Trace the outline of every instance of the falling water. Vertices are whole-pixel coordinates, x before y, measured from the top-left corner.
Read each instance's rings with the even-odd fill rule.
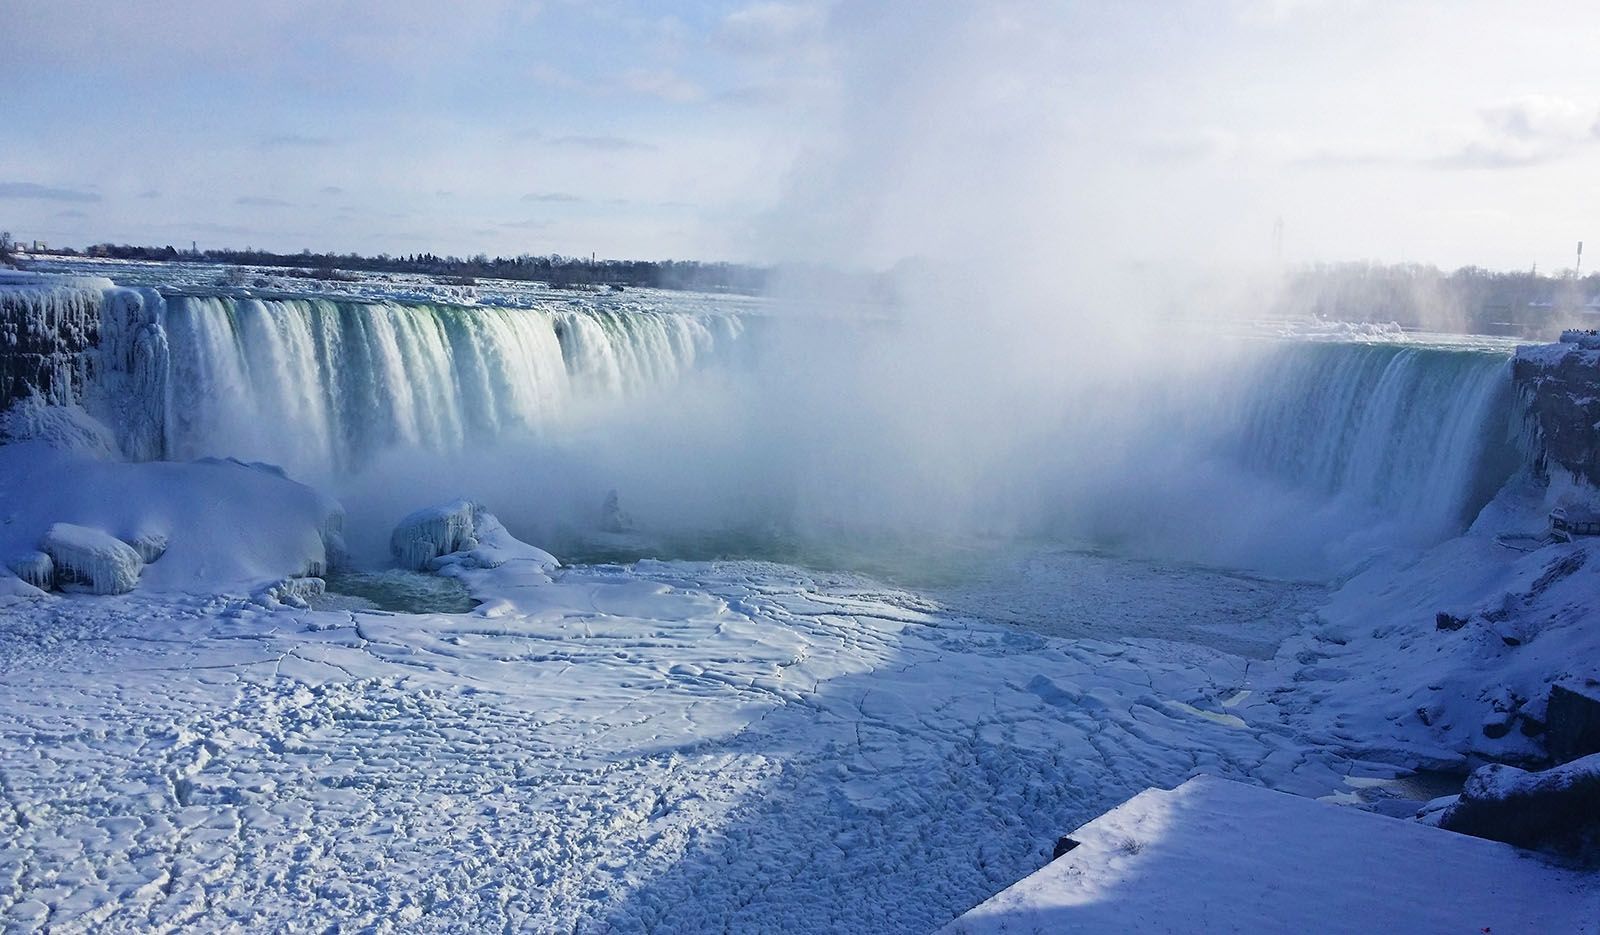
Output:
[[[185,458],[219,454],[270,461],[303,471],[355,470],[387,448],[415,448],[449,451],[508,437],[537,437],[578,401],[619,399],[675,379],[715,352],[718,341],[738,337],[737,318],[637,311],[495,308],[305,299],[266,300],[184,296],[168,299],[164,322],[171,350],[164,448],[168,457]]]
[[[1514,464],[1506,442],[1510,418],[1510,365],[1505,353],[1379,343],[1285,343],[1263,357],[1258,370],[1248,375],[1225,444],[1244,467],[1298,488],[1402,517],[1423,538],[1437,538],[1460,530],[1503,482]]]

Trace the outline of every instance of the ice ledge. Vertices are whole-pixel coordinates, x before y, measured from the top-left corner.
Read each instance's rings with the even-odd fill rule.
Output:
[[[1282,932],[1591,932],[1600,916],[1600,878],[1557,867],[1511,846],[1212,777],[1198,777],[1170,791],[1149,789],[1070,834],[1078,847],[966,913],[943,930],[949,933],[1080,931],[1129,933],[1189,931]]]

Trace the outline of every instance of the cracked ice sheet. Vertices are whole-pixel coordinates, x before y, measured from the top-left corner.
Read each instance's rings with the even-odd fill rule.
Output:
[[[1055,836],[1150,785],[1170,787],[1202,771],[1315,795],[1333,789],[1353,765],[1294,738],[1265,705],[1225,710],[1219,703],[1249,683],[1247,660],[1194,645],[1153,641],[1062,640],[976,622],[869,579],[754,563],[643,563],[635,569],[569,569],[551,582],[517,564],[464,575],[487,613],[436,615],[261,610],[244,602],[210,598],[41,598],[0,608],[0,918],[8,928],[317,925],[644,930],[924,931],[939,925],[1044,863]]]

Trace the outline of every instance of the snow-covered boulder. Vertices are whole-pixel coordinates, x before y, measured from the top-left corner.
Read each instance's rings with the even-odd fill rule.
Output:
[[[1502,764],[1492,764],[1479,768],[1470,776],[1458,800],[1439,815],[1438,824],[1445,829],[1526,847],[1552,847],[1569,850],[1600,844],[1600,754],[1594,754],[1542,772],[1530,772]]]
[[[54,565],[49,555],[42,551],[32,551],[16,557],[8,563],[8,567],[16,576],[34,587],[47,591],[53,589],[55,578]]]
[[[474,548],[478,545],[474,532],[478,517],[484,511],[480,505],[463,498],[443,505],[416,511],[401,519],[391,536],[391,551],[396,561],[404,567],[424,571],[433,559],[458,551]]]
[[[514,560],[530,561],[548,568],[555,568],[560,562],[548,552],[518,540],[510,534],[499,520],[477,503],[463,498],[440,506],[416,511],[402,519],[391,536],[391,553],[401,566],[417,570],[440,570],[448,567],[493,568]]]
[[[46,532],[40,547],[53,563],[56,583],[65,590],[79,590],[97,594],[121,594],[132,590],[138,583],[143,564],[138,553],[132,547],[103,531],[67,523],[56,523]]]
[[[326,593],[326,581],[319,577],[288,577],[261,589],[253,596],[255,603],[273,609],[286,606],[301,609],[308,607],[311,600]]]

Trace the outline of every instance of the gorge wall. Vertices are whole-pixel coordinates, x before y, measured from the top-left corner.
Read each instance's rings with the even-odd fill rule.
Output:
[[[1593,487],[1600,488],[1600,333],[1589,331],[1567,331],[1557,344],[1519,348],[1513,366],[1514,380],[1528,418],[1527,430],[1534,435],[1533,444],[1539,470],[1545,474],[1553,464]]]

